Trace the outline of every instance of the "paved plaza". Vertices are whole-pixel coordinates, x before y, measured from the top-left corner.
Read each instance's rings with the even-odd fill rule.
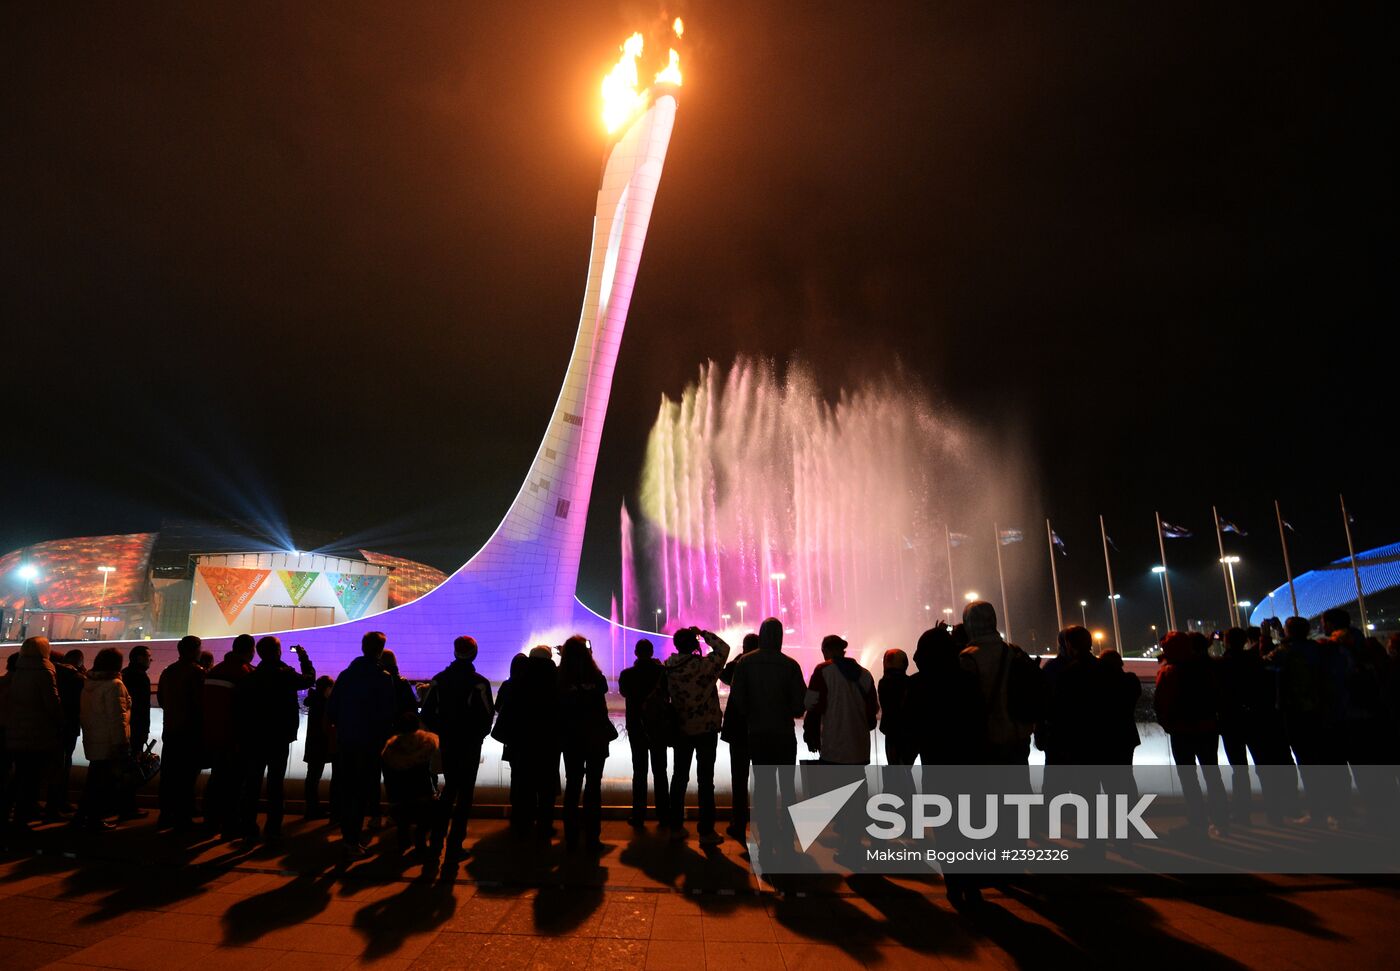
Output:
[[[499,819],[474,820],[467,859],[438,870],[396,855],[382,833],[371,856],[346,870],[339,867],[338,838],[325,823],[291,822],[282,846],[253,848],[155,832],[149,820],[101,835],[51,825],[15,842],[0,864],[0,968],[222,969],[324,971],[356,967],[435,969],[788,969],[1015,967],[1336,968],[1391,967],[1400,902],[1400,880],[1323,877],[1021,878],[995,884],[977,916],[962,916],[948,906],[937,878],[816,877],[775,888],[755,880],[736,843],[707,851],[611,820],[604,824],[605,851],[598,859],[510,836]]]

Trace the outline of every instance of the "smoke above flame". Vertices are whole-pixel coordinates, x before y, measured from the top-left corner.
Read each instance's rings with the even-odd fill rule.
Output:
[[[615,132],[624,126],[646,106],[647,92],[639,88],[638,62],[643,55],[644,39],[640,32],[635,32],[622,43],[620,59],[602,80],[601,90],[603,102],[602,117],[608,133]],[[673,47],[669,49],[667,65],[654,75],[653,83],[680,86],[682,82],[678,51]],[[676,40],[683,36],[684,26],[681,18],[676,18],[670,27]]]

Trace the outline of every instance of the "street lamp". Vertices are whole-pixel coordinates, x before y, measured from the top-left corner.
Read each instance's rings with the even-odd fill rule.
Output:
[[[1171,626],[1170,611],[1170,606],[1167,594],[1166,581],[1167,568],[1161,564],[1152,566],[1151,571],[1153,574],[1158,576],[1163,601],[1165,624],[1168,629]]]
[[[99,611],[97,634],[97,640],[101,641],[103,638],[103,626],[105,618],[105,606],[107,594],[108,582],[111,573],[115,572],[115,567],[103,565],[97,567],[98,571],[102,573],[103,581],[101,600]]]
[[[1081,607],[1081,615],[1082,625],[1087,629],[1087,600],[1080,599],[1079,604]]]
[[[740,625],[743,626],[745,622],[744,617],[744,611],[748,604],[746,600],[737,600],[734,605],[740,610]]]
[[[964,596],[965,601],[970,603],[980,599],[978,592],[974,591],[967,591]]]
[[[732,615],[728,613],[721,613],[721,619],[723,624],[725,628],[727,628]]]
[[[661,633],[661,620],[662,608],[658,607],[654,609],[655,619],[654,626],[657,633]]]
[[[1241,561],[1238,555],[1221,556],[1219,563],[1225,565],[1227,572],[1234,625],[1239,627],[1240,621],[1238,613],[1238,597],[1233,570],[1235,565]]]
[[[776,582],[777,588],[777,601],[779,614],[786,612],[782,602],[781,589],[783,580],[787,579],[785,572],[774,572],[770,574],[770,579]]]

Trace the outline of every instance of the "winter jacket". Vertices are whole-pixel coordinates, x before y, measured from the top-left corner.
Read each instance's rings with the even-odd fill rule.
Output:
[[[445,758],[459,751],[473,751],[479,748],[486,735],[490,732],[495,713],[490,682],[477,672],[472,662],[457,658],[433,678],[423,703],[422,718],[427,728],[438,734]]]
[[[1163,661],[1157,673],[1154,705],[1159,723],[1168,734],[1193,733],[1215,733],[1218,729],[1218,692],[1213,664],[1210,658],[1193,654],[1186,636],[1174,631],[1163,640]]]
[[[70,748],[81,731],[81,699],[86,678],[85,674],[77,668],[50,657],[54,667],[56,684],[63,711],[63,730],[65,738]]]
[[[393,676],[369,658],[362,656],[354,659],[336,680],[328,705],[329,722],[334,726],[337,744],[342,749],[367,747],[379,751],[391,734],[397,701]]]
[[[232,753],[239,743],[236,721],[236,692],[240,685],[252,672],[251,666],[229,655],[209,671],[203,681],[201,698],[203,739],[206,752],[215,756]]]
[[[431,766],[434,755],[439,751],[439,737],[423,729],[412,732],[393,735],[383,747],[381,754],[387,799],[393,804],[398,805],[431,799],[434,794]]]
[[[144,743],[150,733],[151,683],[146,671],[129,665],[122,673],[122,680],[126,687],[131,699],[130,735],[135,743]]]
[[[824,661],[814,669],[807,689],[803,736],[808,747],[819,751],[823,762],[856,765],[869,764],[871,745],[870,733],[876,726],[878,699],[872,675],[852,658],[842,657]]]
[[[982,759],[985,743],[985,712],[976,673],[962,666],[957,646],[946,628],[935,628],[921,636],[913,657],[917,672],[909,677],[908,702],[915,744],[924,765],[950,765],[975,764]]]
[[[806,686],[799,663],[776,648],[762,647],[739,656],[735,663],[725,717],[741,718],[749,736],[792,735],[794,719],[802,716],[805,709]]]
[[[8,720],[6,726],[6,748],[12,752],[46,752],[60,750],[63,736],[63,714],[53,666],[49,659],[49,648],[45,641],[30,641],[23,645],[14,669],[8,677],[10,691]]]
[[[594,680],[568,685],[561,676],[559,690],[559,724],[561,749],[566,752],[575,750],[590,753],[606,750],[609,744],[618,735],[609,718],[606,699],[607,683],[602,674],[596,674]]]
[[[677,715],[677,729],[681,735],[690,736],[701,735],[721,730],[722,720],[716,684],[730,652],[729,645],[716,637],[714,644],[709,653],[703,656],[698,653],[675,653],[664,662],[670,696]]]
[[[912,737],[912,727],[908,705],[909,675],[903,670],[892,670],[885,673],[878,685],[878,700],[880,711],[880,729],[889,741],[899,746],[910,744]]]
[[[643,711],[646,699],[651,693],[664,673],[663,664],[654,658],[638,659],[634,665],[623,670],[618,679],[619,691],[625,702],[625,725],[629,735],[645,737],[645,728]]]
[[[112,759],[129,752],[131,699],[118,671],[90,672],[86,680],[81,698],[81,718],[83,749],[89,761]]]
[[[304,761],[308,764],[325,764],[332,761],[334,749],[334,737],[328,718],[328,698],[314,688],[307,695],[305,705],[307,716],[307,732],[304,749]]]
[[[958,657],[962,667],[976,676],[986,720],[985,730],[987,743],[993,747],[1023,742],[1029,739],[1034,725],[1013,720],[1008,710],[1008,688],[1012,658],[1009,653],[1018,649],[1009,645],[997,634],[989,634],[973,639]]]
[[[162,711],[162,737],[166,740],[196,740],[202,737],[202,700],[205,672],[195,661],[179,659],[160,672],[157,687],[157,699]]]
[[[312,687],[316,680],[316,672],[309,658],[300,655],[300,672],[279,659],[275,661],[262,660],[249,676],[242,681],[237,690],[238,723],[250,744],[261,746],[279,745],[294,742],[298,736],[300,716],[298,693]]]

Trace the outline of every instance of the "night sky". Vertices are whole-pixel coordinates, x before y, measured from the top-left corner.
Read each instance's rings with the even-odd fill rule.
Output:
[[[703,360],[749,355],[807,361],[829,393],[901,365],[931,398],[1004,442],[1019,442],[1070,554],[1060,562],[1067,601],[1104,601],[1096,515],[1109,517],[1130,626],[1158,620],[1152,510],[1199,532],[1172,547],[1184,614],[1223,615],[1209,506],[1247,527],[1240,594],[1255,597],[1282,578],[1271,500],[1284,501],[1302,569],[1345,554],[1336,493],[1346,492],[1362,549],[1400,539],[1393,471],[1395,324],[1395,29],[1383,6],[1075,3],[513,3],[504,4],[11,4],[2,15],[6,147],[0,158],[7,459],[0,483],[0,551],[50,537],[158,528],[162,516],[263,517],[333,532],[452,569],[490,533],[520,484],[553,404],[576,326],[603,142],[596,87],[626,34],[686,16],[685,88],[616,375],[583,560],[584,599],[604,609],[617,575],[616,510],[636,485],[646,433],[662,394],[677,395]],[[1044,558],[1043,524],[1029,521],[1020,556]],[[1024,612],[1051,621],[1048,582]]]

